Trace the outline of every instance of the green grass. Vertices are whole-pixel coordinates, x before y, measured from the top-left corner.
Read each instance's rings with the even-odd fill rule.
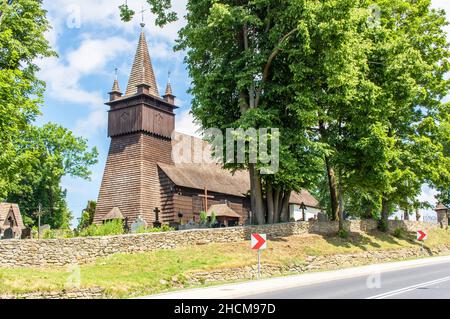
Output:
[[[184,279],[187,274],[197,272],[254,265],[256,258],[256,252],[249,249],[249,243],[214,244],[136,254],[119,254],[97,260],[95,264],[80,266],[81,288],[103,287],[108,297],[121,298],[140,296],[185,287]],[[268,249],[263,252],[263,263],[270,264],[297,265],[304,264],[307,256],[317,256],[354,253],[371,250],[387,250],[420,245],[414,241],[414,234],[405,234],[401,239],[377,232],[371,234],[350,234],[349,238],[331,237],[324,237],[316,235],[296,236],[270,241]],[[44,268],[2,269],[0,273],[0,294],[20,294],[39,291],[57,291],[68,289],[67,282],[71,274],[66,266],[61,268]],[[450,231],[436,230],[430,233],[426,246],[431,248],[438,245],[450,244]],[[177,276],[177,281],[171,280]]]

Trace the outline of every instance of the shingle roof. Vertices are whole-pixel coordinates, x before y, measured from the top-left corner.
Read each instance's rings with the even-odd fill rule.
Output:
[[[290,203],[293,204],[301,205],[302,203],[306,204],[304,205],[310,207],[320,208],[320,204],[316,198],[312,195],[311,195],[309,191],[305,189],[302,189],[300,193],[298,192],[292,192],[290,200]]]
[[[118,80],[116,79],[114,82],[112,90],[112,92],[119,92],[119,93],[121,92],[120,89]]]
[[[203,189],[206,187],[208,191],[241,197],[245,197],[249,189],[249,180],[248,173],[240,170],[233,175],[229,171],[222,169],[219,165],[213,164],[181,164],[169,165],[160,163],[159,166],[164,173],[178,186],[196,189]]]
[[[12,208],[13,213],[18,225],[17,225],[20,229],[24,229],[25,228],[20,211],[19,207],[17,204],[5,203],[0,203],[0,226],[4,225],[5,221],[6,220],[8,215]]]
[[[436,211],[441,210],[450,210],[450,209],[443,204],[441,203],[439,203],[435,209]]]
[[[170,165],[159,163],[158,165],[163,172],[169,177],[172,182],[178,186],[195,189],[202,190],[206,187],[208,191],[213,192],[241,197],[245,197],[250,188],[249,176],[247,171],[237,171],[234,175],[227,170],[221,168],[221,166],[214,164],[180,164]],[[300,193],[294,192],[291,193],[290,203],[299,205],[303,202],[306,206],[319,208],[320,204],[307,190],[303,189]]]
[[[173,96],[173,93],[171,83],[172,82],[168,81],[165,92],[165,96]]]
[[[241,218],[241,216],[232,209],[226,204],[220,204],[216,205],[212,205],[208,210],[207,215],[208,217],[212,216],[212,213],[214,213],[216,217],[224,217]]]
[[[250,188],[250,183],[248,171],[238,171],[233,175],[230,171],[223,169],[219,164],[208,164],[213,162],[210,156],[205,156],[205,154],[211,154],[211,147],[207,142],[195,137],[176,132],[172,141],[173,144],[180,143],[185,143],[192,146],[197,145],[202,145],[202,149],[192,147],[189,155],[191,159],[202,158],[206,164],[191,164],[175,163],[175,165],[162,164],[158,164],[161,170],[178,186],[195,189],[202,190],[206,187],[208,191],[242,197],[246,197]],[[299,205],[303,202],[307,207],[320,207],[319,203],[308,191],[303,189],[300,193],[293,192],[291,196],[290,203]],[[181,156],[184,154],[176,154],[176,156]]]
[[[103,219],[103,221],[113,220],[117,219],[121,219],[121,220],[125,219],[123,215],[118,207],[114,207]]]
[[[126,92],[125,96],[133,95],[137,93],[137,85],[142,84],[146,84],[150,86],[150,94],[157,97],[160,97],[154,72],[151,59],[148,48],[147,42],[145,37],[144,30],[142,30],[137,48],[135,57]]]

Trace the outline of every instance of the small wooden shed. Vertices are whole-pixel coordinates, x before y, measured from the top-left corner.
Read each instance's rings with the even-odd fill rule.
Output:
[[[123,220],[125,219],[122,213],[118,207],[114,207],[103,219],[103,223],[114,220]]]
[[[20,211],[18,204],[6,203],[0,203],[0,239],[20,239],[22,234],[23,229],[25,228]]]
[[[233,226],[237,226],[240,224],[241,216],[226,204],[220,204],[216,205],[212,205],[208,210],[207,215],[208,217],[212,217],[213,212],[218,222],[222,225],[228,227]]]
[[[437,218],[439,225],[440,223],[441,228],[448,228],[449,224],[449,219],[450,209],[443,204],[441,203],[440,203],[436,206],[435,210],[437,214]]]

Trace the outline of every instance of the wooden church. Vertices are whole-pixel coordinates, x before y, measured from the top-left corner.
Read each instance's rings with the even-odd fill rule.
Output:
[[[187,139],[194,145],[202,144],[202,149],[208,151],[208,144],[196,138],[175,132],[175,112],[177,108],[170,81],[167,85],[164,96],[160,96],[143,28],[142,30],[126,91],[123,95],[116,78],[110,95],[108,121],[108,135],[111,139],[108,157],[100,190],[94,222],[98,225],[113,216],[127,219],[131,224],[140,216],[149,224],[156,222],[165,223],[199,221],[200,212],[204,211],[211,215],[213,211],[220,222],[225,226],[241,225],[251,221],[249,190],[250,186],[248,172],[238,172],[233,175],[216,164],[207,163],[197,164],[188,163],[184,164],[176,163],[173,159],[172,153],[175,143]],[[309,210],[310,216],[317,214],[320,210],[318,201],[305,189],[300,193],[293,193],[291,197],[291,217],[300,208]]]

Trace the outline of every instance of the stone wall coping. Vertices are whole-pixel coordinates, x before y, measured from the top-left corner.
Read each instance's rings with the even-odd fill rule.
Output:
[[[147,233],[133,234],[128,234],[105,236],[99,236],[79,237],[67,238],[45,239],[26,239],[27,242],[42,242],[47,241],[47,242],[70,241],[84,241],[87,239],[101,239],[105,240],[118,238],[137,237],[148,237],[157,236],[163,234],[176,234],[199,233],[203,233],[207,232],[211,233],[220,232],[230,232],[243,230],[244,231],[249,230],[287,226],[306,225],[324,225],[337,224],[339,221],[301,221],[297,222],[289,222],[273,224],[240,226],[223,228],[203,228],[174,231],[162,232]],[[431,226],[437,226],[437,223],[429,222],[423,222],[399,220],[389,220],[393,223],[412,223],[416,224],[418,223]],[[376,220],[368,219],[345,221],[347,225],[370,222],[377,222]],[[13,239],[5,241],[11,243],[18,242],[22,242],[25,240],[17,239]],[[6,242],[0,240],[0,244]]]

